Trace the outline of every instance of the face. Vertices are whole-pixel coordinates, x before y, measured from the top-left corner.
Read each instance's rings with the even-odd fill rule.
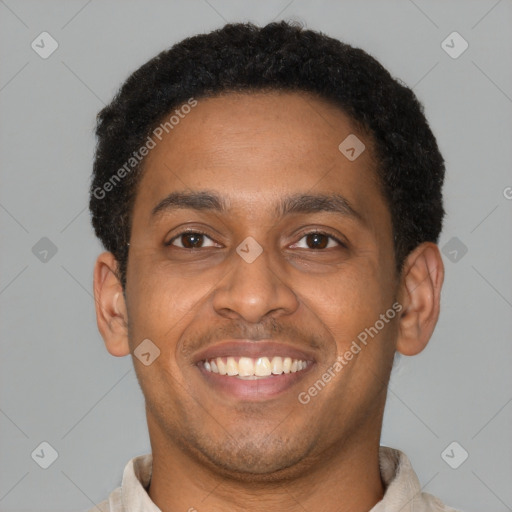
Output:
[[[201,100],[149,153],[134,205],[127,276],[126,303],[130,352],[148,338],[161,353],[148,367],[134,357],[134,365],[146,402],[150,437],[169,447],[179,445],[191,458],[227,474],[266,474],[296,470],[315,463],[327,449],[334,453],[346,442],[378,437],[397,333],[397,319],[389,319],[363,345],[357,336],[377,323],[398,297],[390,214],[376,179],[371,140],[339,109],[303,93],[232,94]],[[337,147],[353,133],[367,148],[352,162]],[[220,374],[224,362],[228,372],[251,373],[258,367],[259,379]],[[361,350],[349,360],[345,357],[355,339]],[[288,357],[293,361],[287,374],[282,366]],[[341,370],[335,361],[345,361]],[[315,392],[308,392],[320,380]]]

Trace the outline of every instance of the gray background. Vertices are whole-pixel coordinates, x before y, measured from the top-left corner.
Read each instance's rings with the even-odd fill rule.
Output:
[[[512,163],[512,3],[508,1],[310,1],[296,0],[241,2],[224,0],[166,1],[0,1],[0,111],[1,176],[0,199],[1,245],[0,290],[1,342],[1,404],[0,511],[81,511],[93,506],[120,484],[123,468],[130,458],[150,451],[142,397],[130,359],[110,357],[97,330],[92,295],[92,271],[96,255],[102,250],[89,225],[87,195],[94,145],[95,115],[132,71],[158,52],[186,36],[220,27],[227,21],[252,21],[262,25],[274,19],[294,19],[368,51],[417,92],[447,163],[445,192],[447,216],[440,246],[444,247],[446,272],[440,321],[428,347],[416,357],[402,357],[392,375],[381,444],[401,449],[409,456],[425,491],[462,510],[496,512],[512,510],[512,403],[511,366],[512,300],[511,229]],[[42,31],[48,31],[60,46],[48,59],[42,59],[30,46]],[[466,462],[453,470],[440,455],[454,440],[470,454]],[[60,455],[48,469],[42,469],[30,455],[45,440]],[[440,45],[455,30],[470,44],[458,59],[451,58]],[[57,254],[36,257],[45,236],[56,246]]]

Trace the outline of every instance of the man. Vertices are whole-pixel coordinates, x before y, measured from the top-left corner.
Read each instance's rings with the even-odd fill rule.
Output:
[[[395,354],[415,355],[425,348],[437,323],[444,269],[437,243],[442,226],[444,162],[415,95],[366,53],[317,32],[282,22],[259,28],[251,24],[231,24],[211,33],[189,38],[153,58],[130,76],[114,99],[98,116],[98,141],[90,199],[93,228],[107,250],[98,257],[93,274],[98,326],[110,355],[131,355],[144,397],[152,453],[133,458],[125,468],[122,485],[92,511],[231,511],[304,510],[320,512],[454,511],[432,495],[424,493],[405,453],[379,444],[388,383]]]

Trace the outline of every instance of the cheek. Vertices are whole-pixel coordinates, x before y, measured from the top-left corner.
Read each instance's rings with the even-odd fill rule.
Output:
[[[167,339],[169,331],[178,323],[180,318],[184,316],[189,308],[188,300],[190,296],[184,283],[180,280],[172,279],[171,275],[161,271],[158,265],[149,260],[137,260],[133,258],[130,262],[129,274],[127,281],[127,293],[130,299],[129,304],[129,316],[132,332],[135,338]]]
[[[180,268],[165,261],[147,255],[146,259],[133,259],[129,284],[130,307],[129,313],[132,326],[133,342],[147,338],[154,340],[160,346],[164,347],[170,357],[184,331],[196,322],[204,309],[204,303],[210,299],[214,289],[214,284],[220,282],[222,277],[218,271],[200,272],[200,269]]]
[[[158,349],[158,355],[149,366],[134,360],[138,377],[147,399],[154,404],[160,403],[175,407],[178,401],[176,397],[180,396],[180,390],[186,386],[177,358],[178,341],[189,324],[193,321],[194,305],[198,300],[193,285],[185,280],[173,278],[169,273],[161,272],[157,265],[151,267],[148,263],[146,272],[134,265],[129,293],[130,299],[129,316],[130,324],[129,341],[133,352],[144,340],[149,339]],[[152,358],[157,353],[152,344],[147,346]],[[164,390],[175,390],[170,393]]]
[[[370,264],[368,260],[362,258],[358,261],[354,260],[346,264],[337,277],[331,277],[320,284],[305,286],[304,290],[309,302],[313,304],[318,315],[333,337],[337,341],[339,350],[343,349],[366,328],[374,325],[382,313],[392,306],[393,298],[393,288],[388,284],[383,282],[382,271],[374,264]],[[312,290],[317,290],[313,294]]]

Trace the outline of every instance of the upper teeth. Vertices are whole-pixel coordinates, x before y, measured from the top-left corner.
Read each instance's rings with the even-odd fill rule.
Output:
[[[307,362],[303,360],[295,359],[287,357],[276,356],[271,359],[267,357],[262,357],[255,359],[247,357],[242,357],[238,358],[232,357],[223,358],[219,357],[204,361],[203,364],[206,370],[212,372],[230,376],[249,377],[253,376],[260,377],[285,373],[293,373],[307,368]]]

